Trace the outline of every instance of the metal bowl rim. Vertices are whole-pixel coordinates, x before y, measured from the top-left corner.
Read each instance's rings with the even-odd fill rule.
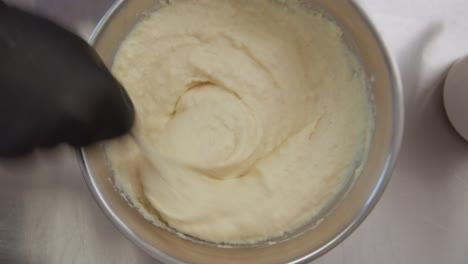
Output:
[[[385,63],[391,80],[393,101],[393,122],[391,143],[389,147],[385,164],[382,168],[379,180],[366,203],[358,213],[356,218],[347,225],[337,236],[321,247],[291,262],[291,264],[302,263],[313,260],[325,254],[343,241],[365,220],[381,197],[392,175],[392,171],[402,142],[404,122],[404,108],[402,84],[398,68],[396,63],[373,23],[360,5],[353,0],[349,0],[350,3],[364,21],[371,32],[385,58]],[[183,264],[183,262],[165,253],[149,244],[140,237],[127,226],[119,217],[105,200],[99,191],[93,175],[86,158],[86,154],[84,148],[77,148],[76,151],[81,171],[89,189],[99,206],[106,216],[121,233],[140,248],[153,257],[165,263]],[[94,45],[102,30],[110,21],[112,17],[126,0],[117,0],[108,10],[99,22],[93,31],[88,41],[90,45]]]

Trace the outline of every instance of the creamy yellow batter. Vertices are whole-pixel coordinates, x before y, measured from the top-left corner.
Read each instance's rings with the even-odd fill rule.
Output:
[[[372,114],[363,71],[342,41],[342,32],[339,27],[319,14],[307,12],[290,5],[286,6],[266,0],[247,1],[205,0],[194,1],[180,0],[160,8],[143,19],[130,33],[120,47],[115,58],[113,72],[127,89],[136,107],[137,120],[131,136],[112,141],[107,144],[107,153],[115,174],[116,184],[129,200],[148,219],[159,225],[166,225],[185,234],[210,242],[241,243],[255,242],[281,235],[309,221],[334,199],[351,177],[355,176],[357,163],[364,158],[372,130]]]

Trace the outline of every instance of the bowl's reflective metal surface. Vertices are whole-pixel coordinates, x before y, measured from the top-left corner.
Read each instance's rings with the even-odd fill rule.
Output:
[[[372,85],[376,114],[376,127],[372,146],[362,174],[342,201],[318,227],[311,229],[312,223],[299,231],[303,232],[300,236],[274,245],[238,248],[219,248],[186,240],[153,225],[147,221],[116,192],[109,180],[112,176],[101,148],[97,146],[85,148],[79,151],[83,174],[93,195],[106,215],[125,236],[148,253],[163,262],[174,263],[306,263],[324,254],[345,239],[368,215],[382,194],[391,176],[391,170],[401,142],[403,127],[403,101],[400,80],[397,70],[375,29],[359,7],[351,1],[305,0],[303,5],[321,9],[340,24],[344,30],[344,38],[363,63],[368,75],[373,80]],[[111,8],[96,29],[90,40],[107,64],[111,64],[114,55],[120,43],[144,12],[155,4],[155,0],[147,0],[131,1],[119,0]]]

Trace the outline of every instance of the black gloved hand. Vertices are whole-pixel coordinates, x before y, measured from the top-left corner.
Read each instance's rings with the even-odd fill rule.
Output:
[[[0,1],[0,157],[17,156],[28,152],[37,147],[48,147],[64,142],[77,146],[87,145],[96,141],[121,135],[129,131],[134,121],[134,110],[131,101],[123,88],[111,74],[91,47],[79,37],[47,20],[6,5]]]

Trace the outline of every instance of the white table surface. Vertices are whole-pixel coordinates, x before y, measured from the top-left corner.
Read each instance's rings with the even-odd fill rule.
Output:
[[[342,244],[314,263],[327,264],[361,264],[366,263],[393,264],[398,263],[407,264],[468,264],[468,144],[461,139],[451,127],[443,111],[441,89],[446,72],[455,59],[468,53],[468,0],[358,0],[377,26],[397,60],[403,80],[406,103],[406,121],[405,136],[399,160],[392,179],[383,197],[366,221]],[[55,150],[34,154],[22,160],[0,162],[0,263],[36,263],[40,264],[87,263],[156,263],[152,259],[127,241],[110,223],[100,211],[90,194],[82,178],[73,152],[66,146]],[[112,0],[9,0],[14,3],[49,17],[86,37]]]

